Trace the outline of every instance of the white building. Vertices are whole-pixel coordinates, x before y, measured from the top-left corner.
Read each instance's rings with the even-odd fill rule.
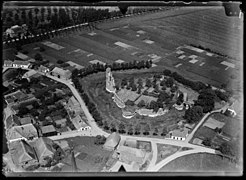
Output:
[[[13,63],[13,67],[20,68],[27,68],[25,69],[29,68],[30,64],[31,63],[27,61],[23,61],[15,60]]]
[[[177,129],[176,129],[171,132],[170,133],[170,137],[171,139],[184,141],[187,137],[188,135],[188,129],[184,128],[183,130]]]

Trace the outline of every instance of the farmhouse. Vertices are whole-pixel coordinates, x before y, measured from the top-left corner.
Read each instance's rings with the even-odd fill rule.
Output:
[[[57,135],[57,132],[53,125],[49,125],[47,126],[43,126],[42,125],[41,130],[43,137],[53,136]]]
[[[31,70],[27,72],[21,77],[23,78],[25,78],[30,79],[28,78],[34,75],[38,73],[34,70]]]
[[[4,66],[7,67],[12,67],[13,66],[13,62],[10,60],[5,60],[4,62]]]
[[[43,73],[47,73],[51,70],[49,68],[42,65],[41,65],[38,70]]]
[[[22,126],[23,125],[33,123],[33,119],[32,118],[28,116],[29,117],[20,118],[20,122]]]
[[[11,128],[8,130],[7,131],[7,138],[9,142],[17,141],[18,140],[22,139],[26,140],[36,138],[34,137],[38,137],[37,131],[35,127],[34,128],[33,124],[29,123],[30,124],[26,124],[21,126],[15,126]]]
[[[75,118],[71,119],[71,120],[73,124],[76,128],[77,130],[82,131],[87,130],[92,128],[86,124],[82,119],[80,115],[77,115]]]
[[[67,107],[70,111],[74,112],[74,116],[76,116],[82,112],[80,104],[75,98],[73,95],[68,101],[67,106]]]
[[[115,150],[121,139],[120,135],[119,134],[114,132],[115,133],[113,133],[108,136],[106,141],[104,145],[103,146],[104,149],[111,150],[109,151]]]
[[[184,128],[186,129],[180,130],[181,129],[176,129],[171,132],[170,133],[171,139],[184,141],[188,135],[188,129]]]
[[[38,138],[35,142],[35,144],[34,148],[40,164],[44,164],[45,166],[46,162],[45,158],[48,157],[53,158],[53,157],[55,150],[52,146],[53,142],[54,143],[51,139],[44,137],[40,137],[42,138]]]
[[[18,142],[11,143],[11,157],[13,162],[16,166],[21,167],[25,169],[29,167],[34,165],[38,165],[38,160],[35,154],[35,151],[26,141],[22,140],[20,141],[16,141]]]
[[[13,67],[20,68],[27,68],[25,69],[29,68],[30,64],[30,62],[26,61],[15,60],[13,63]]]
[[[71,75],[72,75],[71,71],[62,69],[57,67],[56,67],[51,71],[51,75],[55,76],[62,79],[66,80],[70,79]]]

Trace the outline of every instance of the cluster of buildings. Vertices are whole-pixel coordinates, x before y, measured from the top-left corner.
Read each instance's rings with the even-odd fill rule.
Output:
[[[51,139],[43,137],[42,137],[32,141],[20,140],[13,142],[9,145],[10,149],[10,153],[12,161],[16,167],[21,168],[26,170],[29,168],[34,168],[39,166],[39,165],[43,166],[47,165],[48,161],[48,159],[53,159],[56,150],[53,148],[54,143]]]
[[[131,169],[132,170],[139,170],[142,165],[147,161],[151,153],[151,150],[150,152],[145,150],[146,149],[137,148],[137,141],[135,140],[130,139],[122,140],[119,134],[114,132],[108,137],[104,145],[103,144],[103,148],[112,151],[114,151],[112,157],[115,161],[119,161],[121,163],[126,167]],[[108,162],[114,162],[110,158]],[[115,164],[111,164],[112,167]]]

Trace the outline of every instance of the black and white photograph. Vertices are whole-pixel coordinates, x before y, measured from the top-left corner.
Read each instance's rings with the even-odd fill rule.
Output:
[[[243,124],[243,103],[243,60],[244,14],[243,3],[238,1],[204,1],[93,1],[2,1],[1,19],[2,23],[2,144],[2,175],[6,177],[28,177],[119,176],[138,176],[143,177],[162,176],[243,176]]]

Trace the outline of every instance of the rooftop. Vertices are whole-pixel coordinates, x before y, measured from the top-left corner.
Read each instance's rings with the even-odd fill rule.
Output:
[[[71,119],[72,122],[76,128],[77,129],[79,129],[83,127],[87,127],[88,126],[82,119],[80,115],[77,115],[75,118]]]
[[[57,67],[56,67],[51,71],[58,74],[59,74],[63,76],[66,76],[71,75],[71,71],[62,69]]]
[[[54,126],[53,125],[50,125],[46,126],[42,126],[41,129],[42,133],[44,134],[52,132],[56,132],[56,130]]]
[[[13,63],[13,64],[24,65],[30,65],[30,62],[26,61],[15,60]]]
[[[186,129],[180,130],[181,129],[176,129],[172,131],[172,136],[179,137],[184,137],[185,138],[186,137],[188,133],[188,129],[184,128]]]

